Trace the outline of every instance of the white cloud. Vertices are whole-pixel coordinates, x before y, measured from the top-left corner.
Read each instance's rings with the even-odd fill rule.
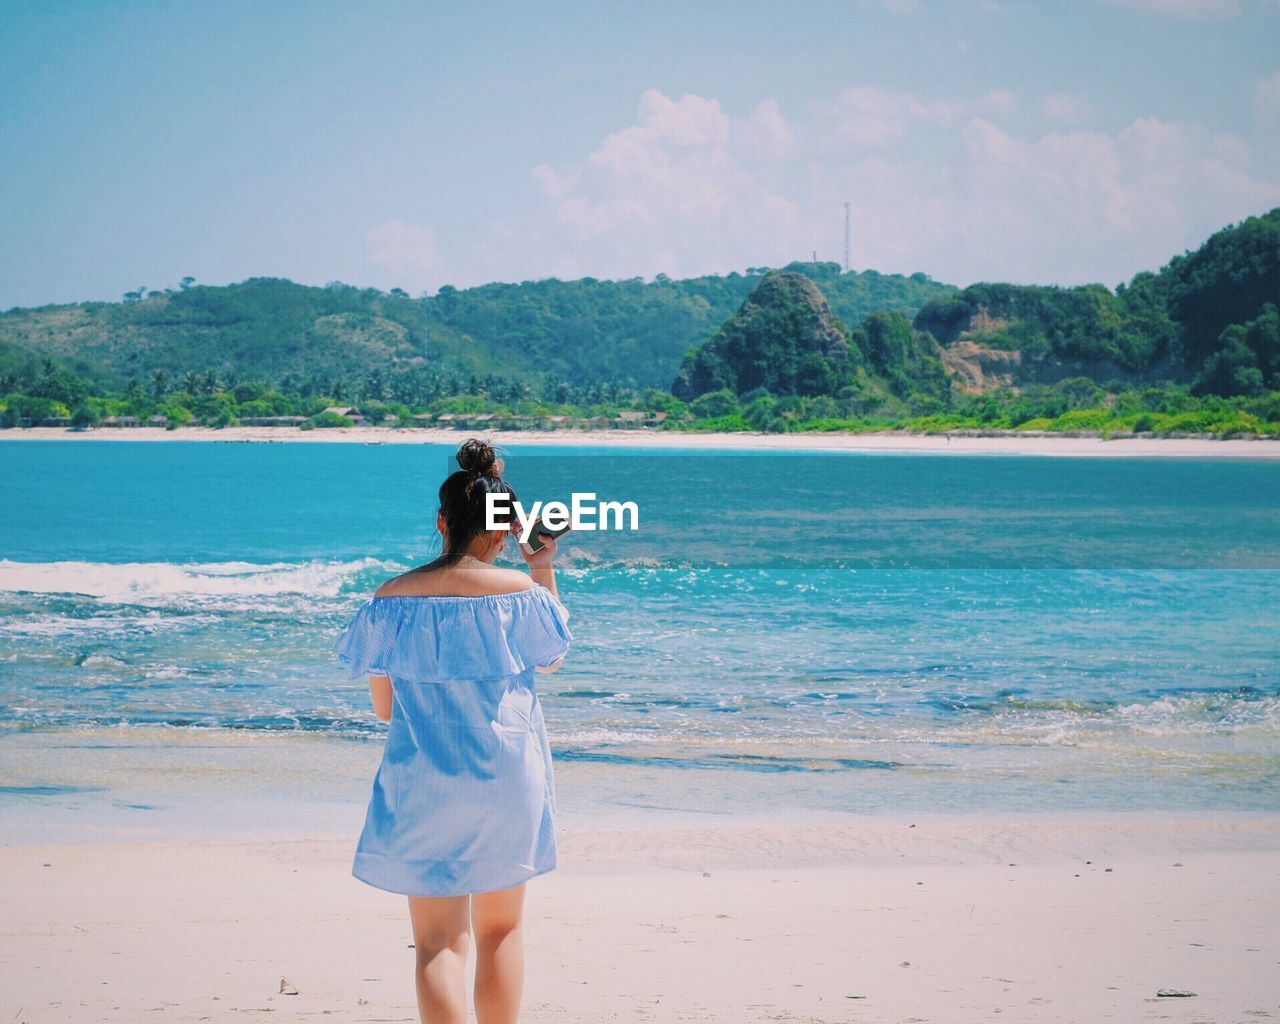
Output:
[[[1091,104],[1084,98],[1073,94],[1058,92],[1046,95],[1041,101],[1041,110],[1044,116],[1056,122],[1072,124],[1087,120],[1092,114]]]
[[[744,184],[735,173],[729,151],[730,122],[717,101],[689,94],[675,101],[656,90],[647,90],[639,101],[636,123],[606,137],[580,167],[562,172],[540,165],[532,173],[545,194],[554,202],[560,218],[585,236],[603,236],[625,225],[657,227],[670,211],[694,220],[704,220],[723,209],[731,190]],[[766,126],[777,118],[768,110],[761,115]],[[773,123],[775,139],[780,125]]]
[[[857,84],[791,118],[768,99],[736,117],[711,98],[645,92],[633,123],[613,133],[571,167],[533,169],[546,203],[545,215],[522,225],[495,226],[481,256],[501,260],[513,247],[500,239],[519,237],[519,252],[537,251],[541,265],[559,276],[684,275],[783,264],[793,259],[841,258],[844,200],[852,202],[854,266],[909,273],[918,270],[960,284],[982,279],[1070,284],[1097,280],[1113,285],[1142,269],[1153,269],[1225,224],[1280,203],[1280,162],[1265,162],[1266,137],[1215,133],[1201,125],[1143,117],[1113,132],[1081,130],[1066,122],[1059,130],[1018,131],[1005,122],[1019,100],[1006,91],[937,100],[911,93]],[[1254,103],[1260,131],[1280,118],[1279,74],[1259,83]],[[1042,107],[1064,119],[1084,117],[1087,109],[1076,96],[1045,97]],[[513,272],[494,264],[498,277]]]
[[[794,141],[793,131],[775,100],[766,100],[756,105],[747,119],[741,123],[732,127],[733,139],[745,150],[751,151],[766,159],[775,159],[785,156],[790,150]]]
[[[398,277],[402,285],[407,285],[414,289],[425,288],[433,282],[442,265],[442,261],[437,251],[434,233],[430,229],[392,219],[367,232],[365,237],[366,253],[370,261],[390,271]]]
[[[980,115],[999,118],[1012,114],[1018,107],[1017,95],[1006,89],[993,89],[976,99],[950,98],[943,100],[923,100],[912,93],[869,86],[856,86],[843,89],[832,103],[819,105],[816,118],[827,122],[844,139],[866,148],[884,147],[903,139],[912,128],[924,125],[955,125],[968,116]]]

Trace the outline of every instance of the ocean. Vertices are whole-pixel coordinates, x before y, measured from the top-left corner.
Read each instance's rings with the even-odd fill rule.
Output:
[[[1280,811],[1280,467],[1271,461],[874,453],[820,454],[511,447],[506,468],[523,501],[566,499],[572,490],[638,504],[638,532],[574,532],[562,540],[558,581],[577,641],[562,671],[538,679],[555,758],[561,821],[571,826],[967,814]],[[338,632],[381,581],[436,554],[435,497],[452,449],[421,445],[0,441],[0,805],[6,842],[276,834],[342,836],[358,830],[386,727],[373,717],[364,682],[348,683],[331,650]]]

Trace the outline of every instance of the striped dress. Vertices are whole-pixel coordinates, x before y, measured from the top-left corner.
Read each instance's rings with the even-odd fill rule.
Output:
[[[365,602],[334,647],[351,680],[382,673],[392,680],[393,704],[388,734],[353,862],[353,876],[379,889],[412,896],[452,896],[508,888],[556,867],[555,794],[550,750],[534,681],[535,667],[548,667],[564,656],[572,639],[565,609],[547,588],[537,585],[527,591],[483,596],[389,596]]]

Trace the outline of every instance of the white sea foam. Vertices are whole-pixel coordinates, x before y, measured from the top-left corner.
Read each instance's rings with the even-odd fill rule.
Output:
[[[79,662],[80,667],[89,669],[96,668],[114,668],[126,665],[126,661],[108,654],[98,652],[90,655]]]
[[[389,564],[370,558],[351,561],[310,561],[302,563],[277,562],[273,563],[221,562],[179,564],[158,562],[138,563],[103,563],[74,561],[30,563],[0,560],[0,592],[83,595],[114,603],[142,605],[166,605],[194,598],[257,597],[297,594],[321,597],[337,597],[343,585],[362,572]]]
[[[9,619],[0,617],[0,634],[48,638],[87,635],[100,639],[175,631],[218,621],[216,616],[191,616],[181,620],[165,616],[163,612],[154,611],[146,614],[120,615],[105,614],[82,617],[47,615],[34,618],[25,616]]]

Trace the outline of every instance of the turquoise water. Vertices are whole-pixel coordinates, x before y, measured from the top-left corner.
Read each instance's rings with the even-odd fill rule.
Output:
[[[639,816],[743,816],[1090,810],[1280,810],[1280,466],[1258,460],[1106,459],[900,454],[641,454],[540,448],[511,451],[507,471],[525,501],[585,490],[640,506],[639,533],[575,533],[564,541],[559,583],[579,642],[563,671],[540,680],[567,821],[627,821]],[[402,445],[0,442],[0,807],[22,838],[263,824],[342,833],[362,809],[385,727],[373,719],[364,685],[347,685],[329,653],[337,631],[383,578],[430,559],[436,548],[433,493],[448,465],[446,448]]]

